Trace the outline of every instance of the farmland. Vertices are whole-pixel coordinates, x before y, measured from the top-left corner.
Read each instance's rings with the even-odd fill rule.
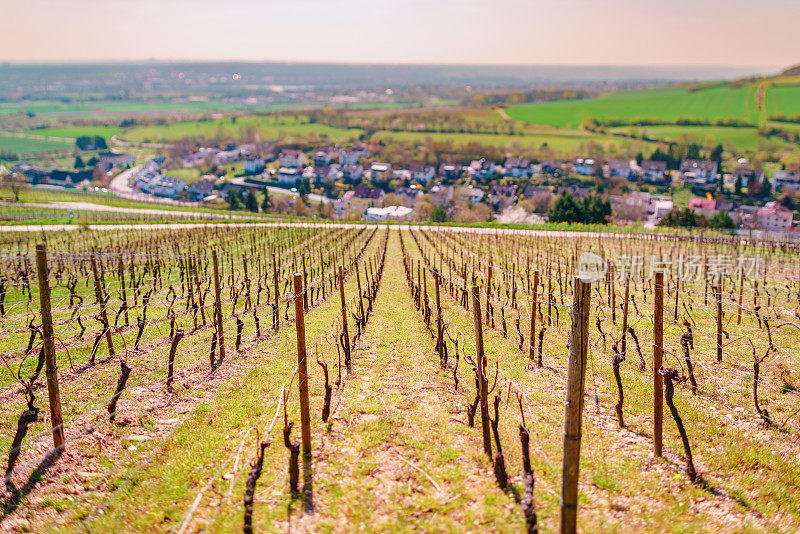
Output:
[[[5,152],[26,155],[42,153],[68,150],[74,147],[72,143],[20,137],[5,135],[0,135],[0,152]]]
[[[800,385],[796,310],[800,304],[796,244],[715,237],[533,233],[460,228],[393,228],[302,224],[288,225],[52,233],[46,237],[53,339],[44,334],[34,245],[42,235],[6,234],[0,252],[2,353],[0,450],[11,451],[0,527],[6,530],[232,532],[252,524],[255,531],[521,531],[535,516],[541,531],[558,531],[562,502],[573,502],[562,488],[576,482],[577,526],[583,531],[645,531],[796,530],[800,525],[797,392]],[[57,364],[65,448],[54,449],[46,381]],[[578,430],[580,470],[577,480],[562,474],[562,462],[576,451],[564,436],[565,417],[577,412],[585,418]],[[582,252],[599,254],[610,270],[590,282],[576,278]],[[652,404],[658,397],[667,403],[661,416]],[[586,375],[577,392],[575,365]]]

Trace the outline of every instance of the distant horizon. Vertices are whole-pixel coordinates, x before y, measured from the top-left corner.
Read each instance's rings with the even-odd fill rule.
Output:
[[[747,0],[674,0],[668,3],[637,0],[492,0],[340,0],[336,2],[298,0],[111,0],[101,3],[91,0],[0,0],[4,17],[0,18],[0,61],[20,63],[124,62],[238,61],[339,64],[557,66],[608,66],[672,68],[699,67],[750,67],[769,69],[800,63],[800,49],[787,45],[800,15],[800,3],[795,0],[762,0],[756,8]]]

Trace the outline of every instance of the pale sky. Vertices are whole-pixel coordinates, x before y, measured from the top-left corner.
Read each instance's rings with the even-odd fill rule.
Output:
[[[800,63],[800,40],[797,35],[797,24],[800,19],[800,0],[307,0],[0,0],[0,61],[183,60],[262,60],[376,63],[547,64],[597,65],[711,65],[779,67]]]

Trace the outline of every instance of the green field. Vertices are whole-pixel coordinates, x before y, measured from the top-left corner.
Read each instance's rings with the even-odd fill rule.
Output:
[[[73,143],[45,140],[15,137],[10,136],[0,135],[0,152],[8,152],[23,155],[27,155],[46,152],[69,150],[73,148]]]
[[[739,150],[757,150],[764,147],[785,148],[793,145],[777,138],[769,139],[759,135],[757,128],[738,128],[707,126],[691,126],[663,125],[661,126],[633,127],[621,127],[609,129],[611,131],[636,136],[646,135],[647,137],[676,142],[682,140],[696,142],[708,146],[719,144]]]
[[[84,136],[99,136],[108,139],[122,131],[122,129],[116,126],[95,125],[89,126],[72,126],[56,127],[30,130],[26,133],[56,137],[73,138]]]
[[[665,120],[674,120],[680,117],[697,117],[711,120],[729,118],[737,118],[757,122],[762,115],[756,107],[756,86],[735,87],[722,86],[690,92],[685,87],[673,87],[639,90],[622,91],[604,95],[592,100],[564,101],[528,104],[509,107],[507,111],[512,118],[538,124],[544,124],[561,127],[578,128],[585,117],[632,119],[644,117],[653,117]],[[777,90],[783,91],[787,88],[771,88],[770,92]]]
[[[72,102],[44,101],[0,104],[0,115],[29,112],[37,114],[85,114],[118,116],[137,113],[179,112],[192,113],[226,112],[237,111],[264,112],[284,110],[292,104],[280,103],[251,104],[226,102],[215,99],[204,101],[174,101],[170,100],[160,101],[120,101]]]
[[[545,145],[553,150],[563,152],[574,152],[582,149],[593,143],[600,145],[611,151],[624,145],[638,151],[649,152],[654,149],[654,144],[639,140],[631,140],[605,135],[593,134],[586,132],[558,130],[551,132],[545,130],[538,133],[527,133],[519,135],[455,133],[439,133],[378,131],[373,135],[373,139],[380,140],[390,139],[409,142],[423,142],[428,138],[438,141],[449,142],[456,146],[462,146],[475,142],[487,145],[505,147],[517,144],[521,147],[539,149]]]
[[[778,85],[771,87],[767,90],[766,105],[769,114],[780,113],[784,113],[789,116],[797,114],[800,114],[800,84],[794,85]]]
[[[307,117],[267,116],[253,116],[247,117],[186,121],[154,126],[136,127],[126,132],[121,138],[127,141],[140,142],[166,142],[188,137],[204,138],[209,139],[246,138],[249,134],[258,135],[262,140],[273,139],[286,139],[296,137],[326,137],[336,141],[345,141],[356,138],[364,132],[359,129],[348,129],[319,124],[310,123]]]

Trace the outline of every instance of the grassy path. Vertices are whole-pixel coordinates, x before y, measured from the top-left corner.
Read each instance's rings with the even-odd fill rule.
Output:
[[[390,240],[385,277],[372,318],[355,354],[354,373],[349,379],[315,464],[315,484],[319,505],[313,523],[314,530],[382,532],[455,531],[478,530],[519,531],[525,527],[520,507],[496,486],[490,465],[482,450],[479,429],[465,426],[464,397],[452,389],[452,380],[439,367],[433,344],[415,309],[405,282],[397,237],[394,233]]]

